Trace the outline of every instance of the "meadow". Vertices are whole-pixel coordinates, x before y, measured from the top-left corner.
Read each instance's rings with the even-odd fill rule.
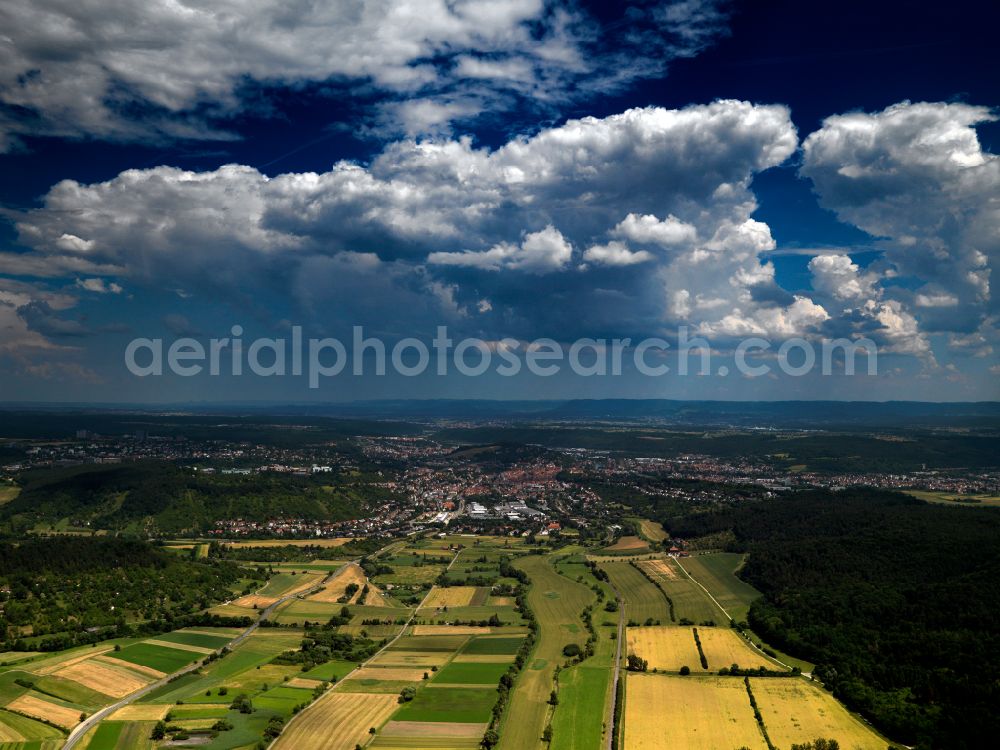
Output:
[[[678,566],[677,562],[669,558],[664,558],[637,562],[640,568],[652,577],[660,586],[673,603],[675,619],[679,623],[683,620],[696,624],[707,622],[716,622],[724,625],[728,620],[725,615],[705,594]]]
[[[736,572],[742,566],[744,555],[735,553],[711,553],[684,558],[680,563],[690,576],[707,589],[733,619],[744,622],[751,603],[762,595],[754,587],[738,578]]]
[[[500,733],[500,750],[532,750],[542,745],[541,737],[548,719],[548,706],[546,702],[553,687],[553,678],[556,666],[564,662],[563,647],[571,643],[582,647],[588,635],[580,616],[583,608],[595,600],[593,592],[584,585],[559,574],[553,569],[549,557],[531,556],[518,559],[514,564],[529,576],[532,585],[526,599],[539,624],[539,636],[527,665],[517,679]]]
[[[600,551],[604,554],[618,555],[617,554],[631,555],[650,552],[650,547],[646,540],[636,536],[623,536],[618,539],[611,545]]]
[[[628,563],[604,563],[599,566],[609,575],[611,582],[625,600],[627,620],[642,624],[651,619],[656,624],[671,624],[670,610],[663,592],[638,570]]]

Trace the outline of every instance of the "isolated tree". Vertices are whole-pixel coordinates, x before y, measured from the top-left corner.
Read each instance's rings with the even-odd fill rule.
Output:
[[[166,724],[161,720],[156,723],[153,728],[150,737],[154,740],[161,740],[165,738],[166,734]]]

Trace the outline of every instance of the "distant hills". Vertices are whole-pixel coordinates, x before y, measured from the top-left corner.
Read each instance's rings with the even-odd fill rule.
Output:
[[[657,399],[493,400],[466,399],[404,400],[400,399],[328,403],[237,402],[227,403],[182,403],[167,405],[61,404],[0,404],[0,408],[10,412],[137,413],[165,415],[222,415],[248,417],[332,417],[342,419],[408,420],[447,419],[536,421],[646,421],[669,425],[700,427],[784,428],[935,427],[1000,428],[1000,402],[830,401],[697,401]]]

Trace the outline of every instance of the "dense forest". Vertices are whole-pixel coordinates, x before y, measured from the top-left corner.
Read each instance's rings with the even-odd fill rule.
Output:
[[[817,664],[815,674],[839,697],[892,737],[921,748],[960,750],[993,746],[1000,731],[1000,619],[1000,509],[940,507],[894,493],[863,490],[810,492],[684,518],[663,518],[674,534],[692,536],[732,529],[735,548],[751,553],[741,575],[766,595],[751,606],[749,623],[765,640]]]
[[[243,579],[264,574],[224,561],[197,561],[182,557],[145,542],[109,537],[58,537],[0,544],[0,640],[10,647],[23,637],[83,633],[90,629],[110,629],[142,621],[171,620],[195,613],[231,597]]]
[[[206,475],[159,461],[113,466],[82,466],[65,469],[44,469],[25,472],[21,478],[23,484],[20,496],[0,508],[0,524],[9,533],[19,533],[68,519],[72,526],[134,532],[149,535],[207,531],[220,519],[239,517],[261,521],[280,516],[332,521],[356,518],[362,515],[367,504],[382,502],[388,494],[386,490],[367,484],[348,485],[324,484],[334,480],[276,474],[242,475]]]

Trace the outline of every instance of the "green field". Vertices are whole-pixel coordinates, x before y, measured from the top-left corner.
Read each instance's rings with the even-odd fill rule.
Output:
[[[686,571],[698,582],[707,589],[732,618],[738,621],[745,621],[748,609],[753,600],[761,596],[760,592],[737,577],[735,573],[742,564],[743,555],[735,553],[712,553],[685,558],[680,562]]]
[[[55,697],[64,701],[82,706],[92,710],[114,702],[113,698],[88,688],[74,681],[52,676],[32,676],[36,691]]]
[[[112,750],[117,746],[124,727],[124,723],[119,721],[107,721],[100,724],[87,745],[87,750]]]
[[[594,655],[581,663],[562,670],[559,677],[558,694],[559,702],[554,710],[551,722],[553,734],[550,750],[598,750],[603,747],[602,740],[609,696],[612,670],[616,647],[615,637],[618,614],[605,612],[601,606],[596,606],[593,618],[598,637]],[[561,558],[556,568],[565,576],[575,580],[581,578],[588,583],[596,581],[580,557]],[[614,598],[613,589],[605,582],[597,583],[604,592],[606,601]]]
[[[64,732],[52,726],[6,710],[0,709],[0,723],[26,738],[29,742],[64,737]],[[30,749],[30,744],[23,743],[15,746],[24,750]]]
[[[419,690],[413,701],[405,704],[392,716],[393,720],[402,721],[481,723],[488,722],[496,699],[496,691],[491,689],[461,688],[436,688],[432,686],[426,686]]]
[[[524,637],[478,637],[471,640],[462,651],[463,654],[478,655],[515,655],[523,642]]]
[[[586,662],[566,670],[559,676],[559,703],[552,718],[553,738],[550,746],[551,750],[597,750],[601,747],[602,733],[606,716],[606,702],[608,697],[610,678],[610,660],[602,660],[596,655]]]
[[[638,570],[628,563],[604,563],[599,566],[607,572],[612,582],[626,603],[626,619],[641,624],[651,619],[657,624],[671,624],[669,608],[663,593]]]
[[[496,685],[501,677],[509,668],[509,664],[503,663],[456,663],[452,662],[435,674],[434,683],[481,685]]]
[[[668,558],[664,562],[672,570],[672,577],[653,572],[653,577],[673,602],[676,622],[685,619],[697,624],[707,621],[712,621],[718,624],[727,624],[728,620],[723,612],[711,600],[702,589],[681,570],[676,561]]]
[[[561,650],[569,643],[584,644],[588,633],[579,617],[582,610],[597,597],[585,586],[557,573],[547,557],[529,556],[515,561],[515,566],[525,571],[532,581],[531,589],[527,596],[528,603],[534,612],[540,627],[538,640],[526,668],[517,679],[501,730],[500,750],[534,750],[542,745],[541,736],[547,721],[548,709],[547,700],[552,689],[555,667],[565,660]]]
[[[279,686],[270,689],[254,697],[253,702],[255,708],[262,711],[268,710],[289,715],[295,706],[310,702],[312,698],[312,691],[308,689]]]
[[[425,635],[423,636],[404,636],[400,638],[387,649],[391,651],[414,651],[437,652],[454,652],[461,648],[470,637],[466,635]]]
[[[172,673],[200,658],[199,654],[189,651],[175,649],[144,643],[139,643],[124,648],[119,652],[113,654],[116,659],[152,668],[168,674]]]
[[[255,633],[226,656],[161,687],[142,698],[140,704],[168,704],[173,715],[172,723],[183,722],[177,725],[189,729],[210,726],[217,719],[224,718],[234,725],[232,730],[220,732],[208,742],[198,746],[212,750],[230,750],[237,748],[254,747],[261,738],[270,717],[276,715],[289,719],[294,708],[313,699],[313,689],[291,687],[283,683],[286,679],[299,676],[321,679],[342,675],[354,668],[354,663],[339,662],[318,667],[311,673],[302,673],[299,665],[280,665],[270,663],[279,653],[299,648],[304,632],[296,629],[270,629]],[[152,747],[148,739],[153,722],[141,721],[127,721],[115,750]],[[255,710],[251,715],[229,710],[227,705],[239,694],[246,694],[251,698]],[[321,670],[328,672],[321,677],[317,672]],[[102,724],[97,731],[104,731]]]
[[[218,635],[212,635],[200,632],[189,632],[181,630],[158,636],[155,640],[214,649],[222,648],[238,635],[240,631],[234,630],[227,631]]]

